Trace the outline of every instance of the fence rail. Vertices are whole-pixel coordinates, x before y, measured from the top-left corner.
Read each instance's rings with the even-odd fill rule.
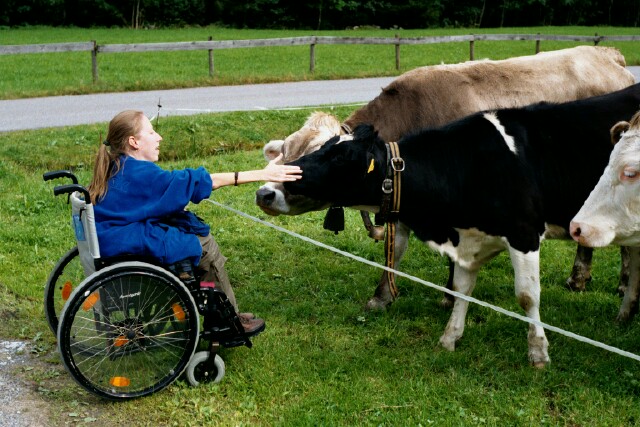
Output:
[[[214,71],[213,51],[223,49],[268,47],[301,46],[308,45],[310,49],[310,73],[315,71],[315,46],[323,44],[328,45],[351,45],[355,44],[372,45],[395,45],[396,69],[400,69],[400,45],[434,44],[438,43],[469,42],[469,60],[475,60],[474,47],[476,41],[535,41],[535,53],[540,52],[540,41],[567,41],[598,44],[609,41],[625,42],[640,41],[640,35],[624,36],[603,36],[596,34],[592,36],[527,34],[473,34],[468,35],[416,37],[403,38],[398,36],[389,38],[375,37],[354,37],[312,36],[283,38],[215,41],[211,37],[206,41],[127,44],[111,44],[99,45],[94,41],[87,42],[20,45],[0,45],[0,55],[17,54],[48,53],[87,51],[91,53],[93,82],[98,82],[98,53],[108,53],[207,50],[209,59],[209,75],[213,77]]]

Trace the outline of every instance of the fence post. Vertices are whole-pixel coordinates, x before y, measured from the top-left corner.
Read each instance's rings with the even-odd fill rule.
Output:
[[[395,64],[396,70],[399,70],[400,66],[400,48],[399,37],[397,33],[395,36],[397,43],[396,41],[395,48]]]
[[[208,52],[209,72],[209,76],[212,77],[213,77],[214,73],[214,66],[213,49],[209,49]],[[212,41],[212,36],[209,36],[207,40]]]
[[[473,61],[474,59],[474,37],[472,34],[472,38],[469,43],[470,43],[470,60]]]
[[[91,52],[92,66],[92,75],[93,83],[95,84],[98,80],[98,73],[97,54],[98,48],[95,40],[93,40],[93,48]]]
[[[594,46],[597,46],[598,45],[600,41],[600,36],[599,38],[598,33],[595,33],[594,42]]]
[[[312,41],[310,45],[310,72],[314,74],[315,66],[315,53],[316,37],[312,35]]]
[[[540,33],[537,33],[536,43],[535,48],[535,52],[537,55],[540,51]]]

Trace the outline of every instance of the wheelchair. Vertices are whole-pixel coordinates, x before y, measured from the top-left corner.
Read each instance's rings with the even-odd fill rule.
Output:
[[[247,335],[228,297],[211,282],[201,282],[192,263],[186,259],[171,265],[161,265],[153,260],[138,256],[101,257],[90,195],[70,171],[52,171],[42,175],[45,181],[63,177],[70,178],[73,183],[54,187],[54,195],[66,194],[72,210],[71,221],[77,244],[58,261],[45,286],[45,313],[50,327],[56,333],[59,351],[65,368],[79,385],[95,395],[112,400],[124,400],[141,397],[162,390],[184,373],[189,384],[195,386],[205,382],[219,382],[225,374],[224,362],[218,353],[222,347],[252,346],[251,338],[265,328]]]

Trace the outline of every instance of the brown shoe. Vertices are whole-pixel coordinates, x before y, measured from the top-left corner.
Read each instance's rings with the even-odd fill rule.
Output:
[[[237,316],[242,319],[244,319],[242,318],[249,320],[254,319],[257,317],[253,314],[255,313],[247,312],[243,312],[241,313],[237,313]]]
[[[244,329],[246,335],[254,335],[261,332],[265,329],[265,320],[258,318],[250,318],[244,313],[237,313],[238,317]]]

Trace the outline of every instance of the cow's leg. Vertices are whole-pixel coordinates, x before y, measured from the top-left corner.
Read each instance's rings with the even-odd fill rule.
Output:
[[[540,321],[539,307],[540,303],[539,257],[539,251],[532,251],[524,253],[509,247],[509,252],[514,270],[515,280],[515,293],[520,306],[523,308],[527,316],[533,320]],[[535,367],[540,368],[544,367],[550,360],[548,354],[548,342],[543,328],[540,326],[529,324],[528,340],[529,354],[529,360]]]
[[[450,290],[453,290],[454,273],[455,269],[455,265],[454,261],[449,258],[448,257],[449,274],[447,283],[446,288]],[[455,300],[454,296],[448,293],[444,293],[443,299],[441,301],[440,305],[444,308],[452,308],[454,304]]]
[[[366,304],[366,310],[382,310],[386,308],[386,306],[393,302],[395,298],[390,289],[389,274],[385,271],[384,271],[376,289],[374,296]],[[394,244],[394,268],[398,269],[401,260],[408,246],[408,242],[410,233],[410,229],[401,222],[397,223]]]
[[[465,320],[469,302],[460,298],[456,298],[453,307],[452,312],[443,335],[439,339],[440,344],[446,349],[454,352],[456,343],[463,335],[465,324]],[[453,290],[468,296],[471,294],[475,286],[477,277],[479,270],[479,266],[471,268],[463,267],[458,262],[454,262],[454,271]]]
[[[566,280],[566,284],[569,289],[576,291],[584,291],[586,288],[586,283],[591,282],[591,268],[593,249],[578,245],[571,276]]]
[[[617,289],[619,296],[623,297],[629,284],[630,264],[629,266],[631,254],[628,247],[622,246],[620,247],[621,263],[621,269],[618,289]]]
[[[629,257],[628,269],[629,269],[628,283],[618,315],[617,320],[625,322],[631,320],[638,311],[638,300],[640,296],[640,247],[628,247],[627,250]]]
[[[470,241],[466,241],[465,237],[461,234],[461,240],[457,250],[458,258],[457,262],[452,261],[454,266],[451,276],[453,277],[452,284],[452,289],[457,292],[470,296],[475,286],[478,273],[481,267],[505,249],[502,243],[496,245],[493,238],[486,239],[484,242],[479,242],[474,236]],[[454,352],[456,343],[463,335],[465,324],[465,320],[468,308],[468,302],[459,298],[454,299],[452,312],[444,332],[440,339],[440,344],[445,348]]]

